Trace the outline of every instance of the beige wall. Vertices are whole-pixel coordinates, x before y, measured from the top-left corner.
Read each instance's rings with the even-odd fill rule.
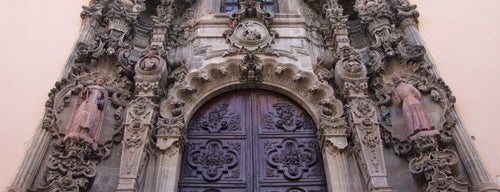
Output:
[[[0,14],[0,23],[2,27],[0,31],[0,89],[4,90],[0,105],[0,114],[2,126],[0,128],[0,151],[3,156],[0,160],[0,190],[6,187],[14,176],[35,129],[42,115],[44,102],[47,94],[61,71],[77,37],[80,21],[79,15],[81,4],[86,4],[87,0],[28,0],[26,1],[10,1]],[[420,29],[438,65],[439,70],[458,98],[457,108],[470,133],[476,138],[475,142],[492,175],[500,175],[500,130],[496,122],[500,101],[495,94],[500,86],[500,60],[494,56],[500,55],[500,36],[494,36],[500,34],[500,12],[496,12],[496,8],[500,7],[500,0],[478,0],[474,1],[458,0],[413,0],[419,7],[421,14]]]

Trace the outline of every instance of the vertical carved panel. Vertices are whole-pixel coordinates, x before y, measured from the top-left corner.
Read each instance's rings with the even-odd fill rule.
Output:
[[[263,93],[256,93],[254,106],[256,110],[254,112],[256,120],[254,124],[257,130],[254,136],[258,144],[256,157],[258,170],[258,185],[256,191],[313,191],[326,191],[325,180],[322,159],[316,134],[317,130],[311,118],[301,107],[294,103],[286,100],[275,94]],[[315,187],[306,187],[310,185]]]
[[[247,135],[248,130],[244,129],[248,123],[247,119],[249,112],[249,96],[241,94],[233,94],[216,98],[201,108],[193,117],[188,127],[188,143],[184,152],[181,174],[180,187],[180,191],[198,192],[213,191],[247,191],[247,184],[251,179],[247,178],[246,176],[249,169],[247,157],[248,139]]]

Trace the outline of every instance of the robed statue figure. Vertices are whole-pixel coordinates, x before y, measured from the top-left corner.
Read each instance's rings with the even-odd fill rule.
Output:
[[[92,144],[92,147],[95,151],[99,142],[99,138],[104,118],[105,110],[108,98],[107,90],[98,83],[97,85],[91,85],[86,87],[81,93],[81,99],[77,104],[70,121],[66,130],[66,134],[64,138],[65,142],[68,138],[77,139],[81,139],[85,142]]]
[[[404,121],[406,126],[407,136],[411,136],[421,131],[430,130],[435,129],[425,111],[423,106],[421,102],[421,93],[412,85],[404,82],[400,77],[396,76],[392,78],[392,80],[396,86],[394,91],[392,97],[393,104],[397,106],[402,108],[402,113]]]

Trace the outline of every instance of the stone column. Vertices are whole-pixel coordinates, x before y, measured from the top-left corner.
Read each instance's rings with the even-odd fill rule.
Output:
[[[320,139],[322,142],[322,153],[326,175],[328,187],[329,191],[340,192],[350,192],[350,177],[348,169],[348,164],[346,152],[345,148],[346,149],[348,145],[347,138],[347,128],[344,119],[333,120],[329,118],[322,118],[320,124]]]
[[[83,6],[83,10],[80,15],[81,15],[82,21],[82,26],[80,30],[80,34],[77,41],[77,44],[81,44],[90,45],[94,39],[95,36],[100,26],[99,20],[102,18],[103,14],[103,10],[106,6],[108,2],[108,0],[95,0],[90,2],[89,6]]]
[[[342,94],[348,101],[346,108],[346,115],[348,119],[349,126],[352,130],[353,134],[354,150],[362,171],[367,189],[371,191],[393,191],[388,183],[384,157],[383,152],[383,147],[380,132],[380,127],[375,103],[374,103],[367,97],[368,87],[367,69],[361,62],[361,56],[350,46],[340,47],[337,52],[340,58],[335,67],[336,85],[342,89]]]
[[[171,191],[173,192],[177,191],[177,184],[180,173],[181,161],[181,156],[179,148],[180,146],[180,130],[184,128],[183,118],[182,114],[176,118],[160,119],[158,128],[157,139],[157,143],[156,145],[159,150],[159,156],[157,166],[156,181],[156,185],[155,192]]]
[[[155,102],[157,101],[159,82],[163,73],[166,69],[166,62],[163,58],[165,52],[162,47],[152,46],[143,53],[140,61],[135,65],[136,99],[130,102],[126,110],[126,114],[124,126],[124,133],[123,148],[120,166],[120,176],[118,185],[116,191],[138,192],[142,181],[146,166],[142,166],[147,163],[151,146],[150,144],[152,139],[151,130],[155,120],[158,108]]]
[[[335,66],[335,79],[337,86],[341,88],[341,93],[348,102],[346,106],[346,115],[348,118],[348,124],[354,135],[354,150],[363,173],[366,186],[370,191],[393,191],[388,183],[379,125],[375,104],[367,98],[368,86],[367,70],[365,65],[361,63],[361,56],[350,44],[349,35],[347,27],[348,16],[343,15],[343,8],[334,1],[325,5],[325,12],[330,23],[330,27],[332,31],[332,37],[335,41],[336,50],[335,54],[339,59]],[[393,54],[394,50],[388,46],[390,32],[387,28],[388,22],[387,18],[380,21],[370,20],[369,25],[372,31],[379,31],[374,48],[382,48],[388,54]],[[361,7],[358,1],[358,8],[360,12],[367,11],[365,7]],[[341,156],[338,156],[340,162],[345,160],[345,153]],[[371,17],[368,15],[362,15],[360,16]],[[345,177],[343,174],[339,176]]]
[[[47,150],[51,140],[51,136],[49,132],[41,126],[39,126],[35,132],[33,136],[32,142],[29,147],[18,172],[15,177],[11,185],[8,189],[9,192],[24,192],[30,187],[33,182],[38,171],[41,166],[44,155]]]

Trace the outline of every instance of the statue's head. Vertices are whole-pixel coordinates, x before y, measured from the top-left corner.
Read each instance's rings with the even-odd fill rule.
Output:
[[[97,85],[102,86],[106,84],[106,77],[103,75],[97,75],[95,81]]]

